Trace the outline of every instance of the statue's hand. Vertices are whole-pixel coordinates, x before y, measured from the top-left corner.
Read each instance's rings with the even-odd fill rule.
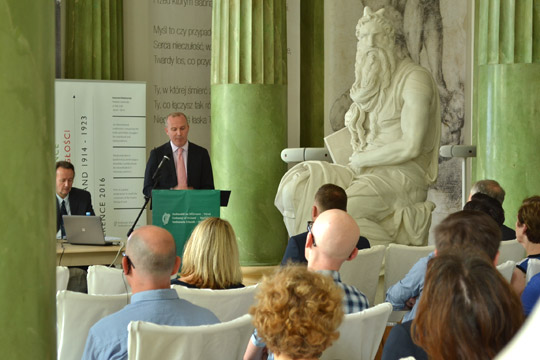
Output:
[[[354,173],[359,174],[361,171],[363,167],[362,160],[362,153],[360,152],[355,152],[349,159],[349,166]]]

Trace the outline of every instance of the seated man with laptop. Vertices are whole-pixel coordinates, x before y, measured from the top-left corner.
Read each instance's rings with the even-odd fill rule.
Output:
[[[56,164],[56,199],[57,221],[57,238],[65,237],[65,230],[62,216],[65,215],[88,215],[95,215],[92,205],[90,192],[74,187],[72,187],[75,174],[75,170],[72,163],[65,161],[58,161]]]
[[[75,174],[75,170],[72,163],[65,161],[58,161],[56,164],[56,199],[57,221],[57,238],[64,238],[66,235],[63,218],[64,215],[87,215],[85,214],[95,215],[92,205],[90,192],[84,190],[72,187]],[[86,275],[86,269],[77,267],[69,267],[70,275],[68,286],[68,290],[83,292],[87,292]]]

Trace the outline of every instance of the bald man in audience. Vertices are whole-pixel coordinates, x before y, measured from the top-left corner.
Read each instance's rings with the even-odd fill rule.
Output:
[[[334,184],[323,184],[317,191],[315,195],[314,202],[311,213],[312,221],[308,222],[308,226],[315,221],[318,216],[325,211],[332,209],[339,209],[347,212],[347,195],[344,189]],[[301,263],[307,263],[304,250],[306,243],[308,232],[305,232],[291,237],[288,242],[281,264],[285,266],[288,262]],[[370,248],[370,243],[365,237],[360,236],[356,246],[358,250]]]
[[[83,359],[127,359],[127,344],[128,332],[127,327],[130,321],[144,321],[162,325],[185,326],[194,326],[219,323],[217,317],[210,311],[179,298],[175,290],[170,288],[170,276],[177,274],[180,264],[180,259],[176,254],[176,247],[173,237],[167,230],[154,226],[144,226],[133,232],[127,242],[125,255],[122,261],[123,273],[132,290],[131,302],[121,310],[100,320],[90,329],[85,348]]]
[[[341,282],[339,271],[343,263],[354,259],[358,253],[357,245],[360,234],[360,230],[354,219],[343,210],[331,209],[320,214],[313,223],[308,225],[308,233],[305,248],[305,254],[308,270],[320,273],[331,277],[338,286],[343,290],[344,296],[342,302],[345,314],[358,312],[368,308],[369,304],[366,296],[354,287]],[[262,339],[258,337],[256,331],[252,337],[244,356],[244,360],[263,359],[266,345]],[[273,354],[269,354],[268,359],[273,359]]]

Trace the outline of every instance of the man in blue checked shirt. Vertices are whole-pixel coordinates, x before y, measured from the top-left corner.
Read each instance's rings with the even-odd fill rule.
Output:
[[[341,282],[339,271],[343,262],[352,260],[357,256],[358,250],[356,246],[360,234],[360,230],[354,219],[343,210],[333,209],[321,213],[314,222],[308,224],[308,234],[305,249],[305,255],[308,262],[308,270],[318,272],[330,276],[344,292],[343,307],[345,313],[353,313],[369,308],[367,297],[354,287]],[[263,340],[254,333],[244,356],[244,360],[262,359],[266,346]],[[267,359],[273,359],[273,354],[269,354]]]

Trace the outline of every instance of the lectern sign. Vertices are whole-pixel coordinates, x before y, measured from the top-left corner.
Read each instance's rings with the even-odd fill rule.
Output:
[[[220,190],[152,190],[152,196],[153,207],[152,216],[152,224],[166,229],[172,234],[175,240],[177,248],[177,255],[182,256],[185,243],[188,239],[196,225],[201,221],[209,217],[220,217]]]

